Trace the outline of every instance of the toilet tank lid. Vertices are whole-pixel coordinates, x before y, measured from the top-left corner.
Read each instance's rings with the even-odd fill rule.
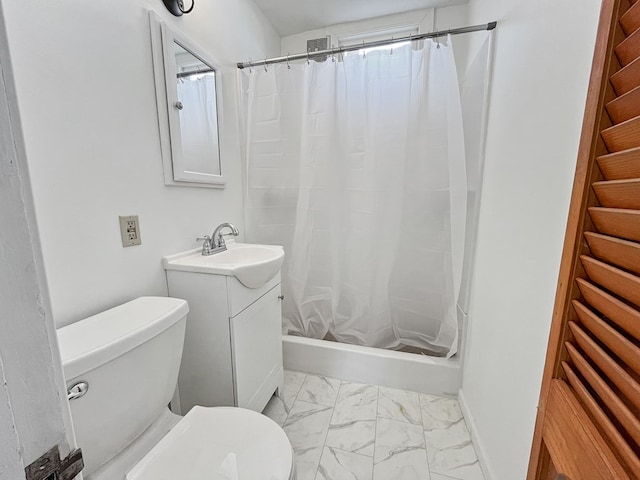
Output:
[[[65,378],[69,380],[86,373],[120,356],[159,334],[173,325],[188,314],[189,309],[186,301],[167,297],[141,297],[57,330],[58,338]]]

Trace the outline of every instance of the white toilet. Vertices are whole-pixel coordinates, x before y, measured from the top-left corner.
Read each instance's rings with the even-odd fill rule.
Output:
[[[272,420],[254,411],[230,407],[205,408],[196,406],[184,417],[176,416],[167,407],[174,394],[181,359],[188,306],[184,300],[162,297],[143,297],[57,330],[64,371],[72,398],[70,404],[78,444],[82,449],[85,463],[84,480],[215,480],[295,480],[295,472],[292,448],[283,430]]]

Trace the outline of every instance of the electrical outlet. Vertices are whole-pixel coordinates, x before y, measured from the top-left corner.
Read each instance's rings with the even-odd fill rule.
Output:
[[[123,247],[127,247],[141,244],[139,221],[138,216],[134,215],[135,216],[119,216],[120,230]]]

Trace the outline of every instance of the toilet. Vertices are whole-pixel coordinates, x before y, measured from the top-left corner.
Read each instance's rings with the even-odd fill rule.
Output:
[[[168,407],[175,391],[182,353],[188,305],[184,300],[164,297],[142,297],[112,309],[59,329],[58,336],[63,366],[69,394],[72,417],[78,445],[82,449],[85,465],[83,472],[85,480],[193,480],[197,479],[226,480],[295,480],[294,458],[291,445],[283,430],[273,421],[260,413],[235,407],[195,407],[183,417],[173,414]]]

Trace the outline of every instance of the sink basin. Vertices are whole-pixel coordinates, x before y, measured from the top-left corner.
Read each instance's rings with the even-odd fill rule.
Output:
[[[163,262],[165,270],[175,270],[200,273],[234,276],[246,287],[255,289],[260,287],[273,278],[281,268],[284,258],[284,251],[282,246],[237,243],[232,240],[227,240],[227,250],[210,256],[203,256],[200,248],[195,249],[164,257]]]

